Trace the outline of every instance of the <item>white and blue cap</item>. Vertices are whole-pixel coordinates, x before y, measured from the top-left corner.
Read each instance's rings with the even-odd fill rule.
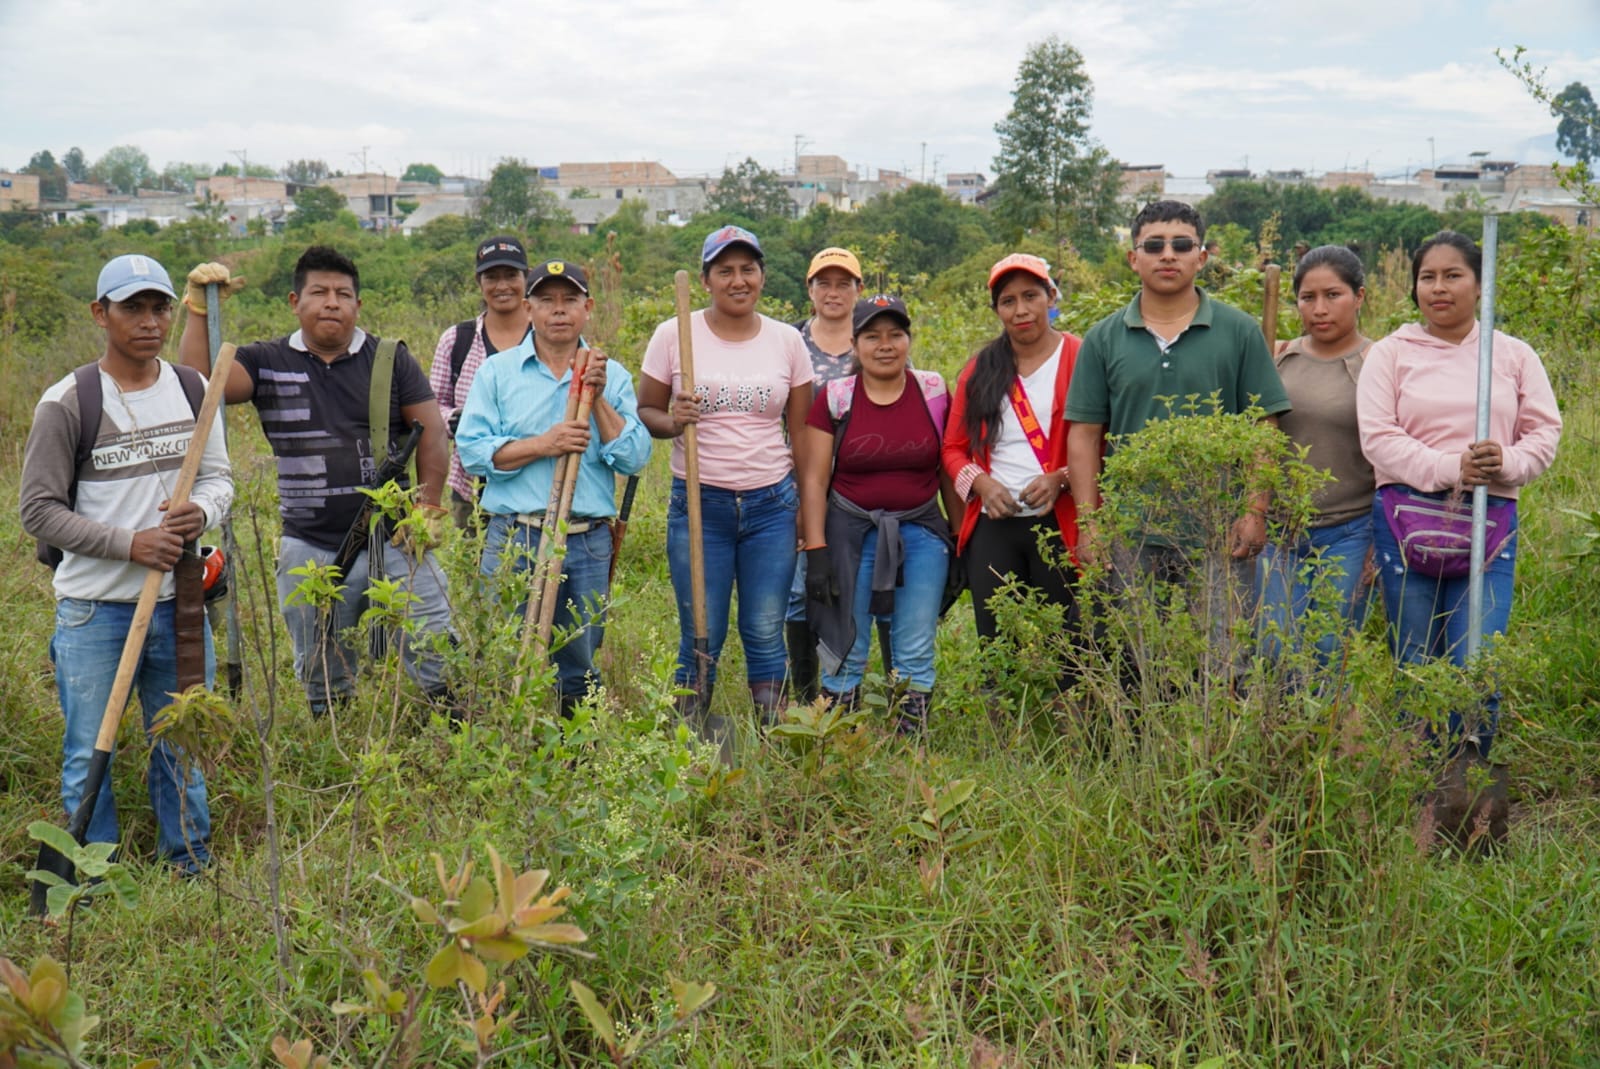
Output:
[[[168,272],[155,259],[139,254],[125,254],[112,259],[101,270],[97,285],[97,299],[118,302],[148,290],[153,290],[177,300]]]

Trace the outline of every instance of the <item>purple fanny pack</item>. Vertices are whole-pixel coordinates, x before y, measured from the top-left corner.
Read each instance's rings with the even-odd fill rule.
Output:
[[[1434,578],[1459,578],[1470,573],[1472,512],[1470,496],[1459,493],[1425,493],[1402,485],[1387,485],[1378,490],[1385,517],[1408,569]],[[1516,514],[1515,499],[1489,497],[1487,506],[1485,536],[1485,562],[1499,553],[1512,532]]]

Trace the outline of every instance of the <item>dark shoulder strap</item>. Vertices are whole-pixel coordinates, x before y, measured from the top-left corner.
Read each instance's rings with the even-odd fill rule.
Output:
[[[205,384],[199,372],[192,368],[181,364],[174,364],[174,368],[178,375],[186,397],[193,413],[198,416],[203,403],[205,391]]]
[[[394,369],[398,339],[383,338],[377,342],[369,392],[369,429],[373,462],[379,466],[387,459],[390,446],[391,412]]]
[[[69,492],[69,505],[75,505],[75,501],[78,473],[91,457],[100,422],[103,404],[102,390],[98,360],[77,368],[74,373],[80,425],[74,465],[72,486]]]
[[[451,393],[447,401],[450,406],[454,406],[456,387],[464,367],[465,360],[470,350],[477,331],[477,320],[469,320],[458,324],[455,329],[455,334],[450,359],[451,372],[449,381]]]

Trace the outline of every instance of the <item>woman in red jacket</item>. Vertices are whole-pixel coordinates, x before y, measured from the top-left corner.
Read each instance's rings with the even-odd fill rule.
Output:
[[[942,462],[960,497],[969,503],[956,541],[971,589],[978,634],[987,641],[998,632],[989,599],[1010,576],[1040,591],[1048,601],[1066,606],[1070,623],[1076,616],[1070,568],[1063,559],[1047,563],[1039,549],[1041,529],[1058,539],[1063,553],[1077,542],[1074,502],[1066,491],[1066,426],[1060,419],[1080,339],[1050,327],[1049,311],[1058,296],[1046,261],[1030,254],[1011,254],[995,264],[988,278],[992,304],[1003,330],[970,360],[959,376],[942,447]]]

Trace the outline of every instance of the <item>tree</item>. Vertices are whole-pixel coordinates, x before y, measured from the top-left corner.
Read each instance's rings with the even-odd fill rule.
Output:
[[[752,158],[747,158],[734,168],[725,168],[708,200],[708,210],[715,213],[732,213],[757,222],[770,218],[791,218],[795,213],[795,204],[777,173],[763,167]]]
[[[1551,101],[1551,113],[1559,119],[1557,131],[1557,146],[1560,151],[1587,164],[1600,158],[1600,111],[1587,85],[1574,81]]]
[[[97,181],[104,182],[113,189],[124,194],[131,194],[148,183],[154,175],[147,155],[134,145],[121,145],[109,149],[91,168],[90,177]]]
[[[1029,48],[1018,68],[1011,109],[1005,119],[994,126],[1001,146],[994,162],[998,192],[997,215],[1019,232],[1045,226],[1056,241],[1091,237],[1111,221],[1116,197],[1112,183],[1121,172],[1089,136],[1089,119],[1092,107],[1092,85],[1079,51],[1053,35]]]
[[[61,163],[66,171],[70,181],[81,182],[88,176],[88,165],[81,148],[74,146],[62,158]]]
[[[342,213],[348,213],[346,198],[332,187],[319,185],[304,189],[295,195],[294,200],[296,210],[290,217],[287,228],[291,230],[298,230],[339,219]]]
[[[436,166],[430,163],[411,163],[406,169],[402,176],[400,181],[415,182],[425,182],[436,186],[440,185],[444,176],[442,171]]]
[[[22,169],[22,173],[36,175],[40,178],[40,195],[43,200],[62,200],[66,198],[68,177],[65,168],[58,164],[50,150],[43,150],[34,154],[27,165]]]
[[[321,182],[331,174],[325,161],[318,159],[297,159],[289,161],[285,166],[283,173],[290,182],[305,185],[313,185]]]
[[[277,174],[273,168],[264,164],[247,164],[243,174],[244,177],[268,178],[275,178]],[[213,173],[216,176],[241,176],[240,166],[231,163],[223,163],[217,167]]]
[[[571,215],[562,210],[553,194],[541,188],[538,171],[518,158],[503,158],[493,171],[478,200],[477,211],[478,217],[493,229],[519,231],[529,235],[546,225],[570,223]]]
[[[213,172],[211,165],[207,163],[176,161],[169,161],[163,168],[160,175],[160,182],[163,189],[174,189],[193,193],[198,179],[210,176]]]

